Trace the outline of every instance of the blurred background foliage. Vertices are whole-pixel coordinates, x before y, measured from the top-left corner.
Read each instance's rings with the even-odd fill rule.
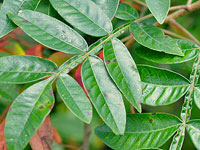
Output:
[[[58,95],[54,85],[54,90],[56,101],[56,103],[50,116],[51,118],[52,124],[55,129],[55,136],[54,150],[78,150],[82,144],[84,135],[84,127],[83,123],[72,114],[66,107]],[[72,56],[72,55],[61,53],[63,52],[57,52],[42,46],[37,43],[25,34],[18,28],[12,32],[8,35],[0,39],[0,57],[11,55],[32,55],[45,58],[54,61],[58,65],[60,65]],[[6,108],[15,97],[25,89],[35,83],[30,83],[23,85],[14,85],[0,84],[0,120],[3,115]],[[145,60],[141,58],[134,53],[134,48],[137,47],[137,43],[130,48],[130,52],[134,59],[137,64],[147,64],[164,68],[170,69],[180,73],[188,78],[191,71],[191,68],[194,60],[185,63],[173,65],[159,65]],[[187,29],[200,41],[200,11],[196,11],[177,20],[177,21]],[[92,130],[92,134],[90,140],[90,150],[109,150],[109,148],[104,145],[94,134],[94,128],[102,123],[101,119],[98,116],[94,109],[93,118],[91,126]],[[173,114],[179,116],[181,108],[183,102],[183,98],[177,102],[173,104],[167,106],[159,107],[151,107],[143,104],[143,112],[165,112]],[[138,10],[142,16],[150,13],[147,8],[142,8],[141,6],[134,3],[130,0],[123,0],[130,4]],[[48,0],[42,0],[37,10],[46,14],[48,14],[49,2]],[[187,135],[184,143],[183,150],[195,150],[191,141],[188,135]],[[82,33],[76,29],[87,41],[89,45],[99,39],[92,37]],[[194,104],[192,111],[192,119],[200,119],[200,113]],[[171,0],[171,6],[186,4],[187,0]],[[115,18],[112,20],[114,28],[115,28],[127,22],[125,22]],[[167,150],[171,142],[171,138],[162,148]],[[147,23],[154,23],[156,19],[151,18],[145,21]],[[164,25],[163,28],[173,31],[178,32],[174,30],[168,25]],[[125,99],[125,101],[127,112],[131,112],[128,104]],[[128,31],[119,38],[123,39],[124,37],[129,36]],[[69,73],[74,76],[75,69]],[[63,19],[55,14],[54,14],[61,20]],[[0,0],[0,7],[1,5],[3,0]],[[30,145],[26,149],[30,149]]]

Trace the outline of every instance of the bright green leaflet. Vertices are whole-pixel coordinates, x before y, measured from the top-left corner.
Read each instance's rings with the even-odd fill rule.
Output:
[[[10,150],[20,150],[24,149],[32,137],[43,122],[46,117],[50,112],[54,103],[55,99],[54,101],[53,91],[51,85],[54,79],[55,78],[50,78],[48,79],[40,82],[36,84],[35,84],[27,89],[17,97],[11,106],[7,115],[6,119],[5,132],[5,136],[7,144],[7,148]]]
[[[68,73],[73,69],[79,65],[81,62],[82,64],[82,62],[86,57],[87,56],[80,55],[76,55],[72,57],[64,63],[59,67],[59,71],[61,71],[63,73]]]
[[[142,90],[142,86],[139,74],[136,65],[129,52],[125,45],[119,40],[115,38],[105,43],[104,48],[104,61],[105,63],[109,73],[116,84],[130,103],[140,112],[141,112],[141,102],[143,101]]]
[[[177,131],[177,132],[173,138],[173,139],[170,146],[169,150],[181,150],[182,149],[183,141],[184,143],[185,133],[185,126],[180,126],[178,130]]]
[[[4,36],[17,27],[16,26],[16,25],[12,23],[12,21],[5,15],[8,13],[17,14],[19,10],[24,9],[35,10],[37,7],[40,1],[41,0],[13,0],[15,1],[11,0],[4,0],[2,7],[1,5],[0,16],[1,23],[0,26],[0,38]]]
[[[194,100],[196,105],[200,110],[200,85],[199,85],[195,87],[194,88],[194,92],[193,90],[194,94]]]
[[[138,65],[138,69],[140,74],[141,79],[143,83],[143,93],[144,99],[143,103],[146,104],[153,106],[157,106],[166,105],[173,103],[180,99],[188,90],[190,86],[190,83],[186,78],[179,74],[175,72],[168,70],[145,65]]]
[[[163,31],[156,27],[152,25],[147,25],[133,22],[130,26],[130,30],[133,34],[136,41],[142,45],[156,51],[163,52],[168,53],[166,54],[171,54],[180,56],[184,56],[183,53],[179,47],[176,41],[177,40],[173,40],[169,37],[166,38],[164,35]]]
[[[85,33],[94,36],[103,36],[108,34],[112,32],[112,24],[109,18],[104,13],[101,8],[96,5],[95,3],[90,0],[50,0],[50,1],[52,5],[64,19],[68,22],[73,26]]]
[[[189,121],[186,125],[186,129],[189,134],[191,139],[192,139],[192,141],[197,149],[199,149],[200,147],[200,120],[193,120]]]
[[[131,21],[135,20],[139,18],[139,15],[136,9],[127,4],[123,3],[120,3],[119,7],[115,16],[115,17],[120,19],[123,20]]]
[[[90,56],[83,64],[82,66],[81,73],[83,83],[86,90],[93,104],[100,116],[103,120],[112,130],[115,134],[119,135],[124,133],[126,121],[126,114],[124,105],[121,93],[119,92],[117,88],[112,81],[109,76],[104,65],[103,61],[99,58],[95,56]]]
[[[177,117],[167,114],[161,113],[153,114],[155,113],[149,114],[150,113],[146,114],[144,113],[142,114],[129,114],[127,117],[126,129],[124,135],[114,135],[110,129],[105,125],[100,126],[96,128],[95,132],[98,137],[107,145],[112,148],[116,150],[132,150],[150,148],[156,148],[162,146],[175,132],[178,128],[180,126],[181,122]]]
[[[43,59],[38,57],[30,56],[17,55],[15,56],[0,57],[0,83],[20,84],[39,80],[51,75],[55,74],[57,72],[57,68],[56,64],[51,61]]]
[[[182,63],[191,60],[197,56],[200,48],[196,45],[193,43],[189,41],[183,40],[177,40],[178,45],[182,51],[184,55],[185,56],[179,56],[167,54],[163,52],[157,52],[149,49],[149,48],[141,46],[134,48],[134,52],[140,57],[149,61],[156,62],[154,63],[167,64],[171,64]]]
[[[18,25],[21,29],[38,42],[50,48],[67,53],[74,54],[84,53],[87,49],[88,47],[86,42],[82,36],[80,35],[70,27],[58,20],[54,18],[47,15],[29,10],[23,10],[17,15],[19,16],[12,15],[10,14],[9,16],[13,21],[16,25]]]
[[[56,86],[59,94],[63,101],[72,112],[81,120],[87,123],[90,123],[92,118],[92,108],[91,104],[89,100],[85,94],[83,90],[77,82],[70,76],[66,74],[63,74],[59,75]]]
[[[99,6],[102,10],[110,19],[111,21],[114,16],[118,8],[119,2],[119,0],[91,0],[97,4],[97,6]]]
[[[156,19],[160,24],[163,24],[165,19],[167,16],[170,6],[170,0],[146,0],[146,2],[148,6],[149,9]]]

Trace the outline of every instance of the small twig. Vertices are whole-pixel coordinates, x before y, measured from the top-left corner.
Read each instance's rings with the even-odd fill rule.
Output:
[[[181,25],[173,19],[172,20],[171,19],[169,23],[173,24],[175,26],[179,29],[188,37],[197,44],[200,45],[200,43],[197,38],[196,40],[196,37],[195,37],[187,30]]]
[[[180,39],[187,40],[188,40],[186,37],[182,36],[168,30],[162,29],[163,32],[174,37],[176,37]]]
[[[132,114],[135,114],[135,110],[133,106],[130,104],[130,110]]]
[[[152,17],[154,16],[152,14],[148,14],[150,15],[147,15],[143,17],[136,20],[134,21],[136,22],[140,22]]]
[[[85,125],[84,130],[84,139],[83,143],[82,150],[89,150],[89,146],[90,142],[89,144],[91,130],[90,127],[90,125],[88,124],[83,124]]]
[[[188,6],[191,5],[193,0],[188,0],[187,3]]]
[[[178,5],[180,6],[175,6],[171,7],[169,11],[180,9],[182,9],[189,10],[189,9],[187,5]]]
[[[125,42],[134,37],[133,36],[131,33],[130,35],[126,37],[121,40],[123,42]]]
[[[128,49],[132,47],[132,45],[137,41],[133,38],[132,38],[126,42],[125,45]]]

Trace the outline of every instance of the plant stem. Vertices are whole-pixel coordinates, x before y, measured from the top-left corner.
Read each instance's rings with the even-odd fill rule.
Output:
[[[199,39],[197,39],[187,30],[181,25],[173,19],[171,20],[170,20],[169,24],[173,24],[175,26],[180,30],[188,37],[193,40],[196,44],[200,46],[200,42],[197,40]]]
[[[147,7],[147,4],[146,4],[139,0],[133,0],[133,2],[137,3],[145,7]]]
[[[187,3],[187,5],[191,5],[191,4],[193,0],[188,0]]]
[[[168,30],[162,29],[163,32],[174,37],[176,37],[184,40],[188,40],[186,37],[182,36]]]
[[[89,124],[84,124],[85,128],[84,126],[84,139],[83,143],[82,150],[89,150],[89,145],[90,135],[91,131],[90,126]]]

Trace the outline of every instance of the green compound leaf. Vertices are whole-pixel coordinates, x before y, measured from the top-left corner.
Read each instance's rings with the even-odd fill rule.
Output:
[[[51,85],[54,79],[55,78],[50,78],[48,79],[40,82],[36,84],[35,84],[27,89],[17,97],[11,106],[7,115],[6,120],[5,131],[5,135],[7,147],[10,150],[20,150],[24,149],[32,137],[43,122],[46,117],[50,112],[54,103],[54,98],[52,89]]]
[[[93,56],[91,56],[83,63],[81,71],[82,80],[85,88],[93,104],[100,116],[103,120],[112,130],[115,134],[123,134],[125,129],[126,119],[126,114],[124,105],[121,93],[118,90],[110,78],[107,72],[103,62],[100,58]]]
[[[85,94],[83,90],[80,86],[73,78],[66,74],[61,74],[58,78],[56,86],[59,94],[63,101],[70,110],[81,120],[87,123],[90,123],[92,118],[92,108],[91,104],[89,100]]]
[[[127,117],[126,129],[124,135],[117,135],[113,134],[111,130],[105,125],[100,126],[96,128],[95,132],[98,137],[107,145],[112,148],[116,150],[134,150],[139,149],[152,148],[153,149],[161,146],[173,135],[178,128],[180,126],[181,122],[177,117],[167,114],[160,113],[154,114],[155,113],[151,114],[147,113],[149,114],[129,114]]]
[[[109,73],[112,78],[118,87],[122,92],[129,102],[140,112],[141,112],[141,102],[143,101],[142,90],[142,86],[139,74],[136,65],[129,52],[125,45],[119,40],[115,38],[105,43],[104,48],[104,60]]]
[[[185,138],[185,126],[180,126],[173,138],[173,139],[170,146],[169,150],[181,150],[182,148],[183,143]]]
[[[194,96],[194,100],[196,105],[200,110],[200,85],[196,85],[198,86],[194,87],[194,92],[193,90],[194,94],[193,92]]]
[[[102,10],[102,9],[95,4],[95,3],[90,0],[50,0],[50,1],[52,5],[64,19],[68,22],[73,26],[85,33],[94,36],[103,36],[108,34],[112,32],[112,24],[110,20]]]
[[[100,7],[105,14],[110,18],[111,21],[114,16],[117,10],[119,4],[119,0],[91,0],[96,3],[96,5]]]
[[[123,20],[131,21],[135,20],[139,18],[139,15],[136,9],[127,4],[123,3],[120,3],[119,7],[115,16],[115,17],[120,19]]]
[[[196,45],[193,43],[189,41],[183,40],[177,40],[177,43],[179,47],[182,51],[184,55],[185,56],[178,56],[167,54],[163,52],[159,52],[153,51],[148,48],[141,46],[138,47],[134,49],[134,52],[139,56],[144,59],[157,63],[164,64],[171,64],[182,63],[191,60],[197,56],[200,48]]]
[[[130,25],[130,30],[133,34],[136,41],[142,45],[156,51],[163,52],[169,54],[177,55],[180,56],[184,56],[183,53],[179,47],[176,41],[168,37],[166,38],[164,35],[163,31],[156,27],[152,25],[147,25],[136,23],[135,22]]]
[[[20,11],[18,10],[25,9],[34,10],[36,9],[38,5],[41,0],[13,0],[15,1],[11,0],[4,0],[2,7],[1,5],[0,16],[0,21],[1,19],[0,28],[0,38],[4,36],[17,27],[16,26],[13,22],[12,24],[12,21],[6,16],[7,14],[8,13],[16,14]]]
[[[1,57],[0,60],[0,83],[20,84],[26,83],[39,80],[51,75],[55,74],[57,70],[57,68],[56,64],[48,60],[43,59],[38,57],[30,56],[24,56],[21,55],[17,56],[13,56]]]
[[[186,125],[186,129],[189,134],[191,139],[192,139],[192,141],[197,149],[199,149],[200,145],[200,120],[193,120],[189,121]]]
[[[146,0],[147,5],[149,9],[153,15],[160,24],[163,24],[165,19],[167,16],[170,6],[170,0]]]
[[[175,102],[181,98],[188,90],[190,86],[190,83],[186,78],[179,74],[175,72],[165,69],[158,68],[145,65],[138,65],[138,69],[140,74],[141,79],[143,83],[143,93],[144,99],[143,103],[148,105],[155,106],[167,105]]]
[[[84,53],[87,49],[88,47],[86,42],[82,36],[80,35],[70,27],[58,20],[54,18],[47,15],[41,13],[28,10],[23,10],[17,16],[9,14],[9,16],[13,21],[16,25],[18,25],[21,29],[38,42],[50,48],[67,53],[74,54]]]
[[[72,57],[64,63],[59,67],[59,71],[61,71],[63,73],[69,73],[69,72],[80,64],[82,63],[82,61],[87,57],[83,55],[76,55]]]

